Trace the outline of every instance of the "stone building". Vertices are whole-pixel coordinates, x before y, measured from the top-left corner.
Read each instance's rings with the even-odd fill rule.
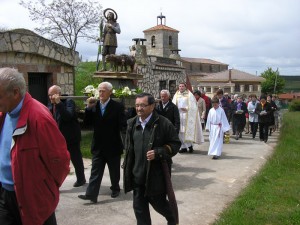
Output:
[[[196,76],[194,75],[200,76],[204,76],[207,74],[211,73],[215,73],[223,71],[228,70],[228,64],[226,64],[209,59],[197,58],[195,58],[181,57],[182,62],[188,76]]]
[[[189,78],[193,89],[204,90],[208,95],[213,96],[215,92],[219,89],[223,89],[223,91],[232,94],[241,94],[246,95],[255,94],[260,97],[261,93],[261,83],[266,79],[238,70],[234,69],[225,70],[220,72],[212,73],[201,73],[199,77],[199,75],[191,75]]]
[[[3,32],[0,32],[0,67],[13,67],[17,69],[23,74],[26,81],[28,90],[31,95],[42,103],[47,104],[48,100],[47,91],[50,86],[54,84],[61,86],[63,95],[64,94],[74,95],[74,67],[76,67],[79,61],[79,53],[72,51],[68,48],[46,39],[38,35],[31,31],[24,29],[17,29]]]
[[[157,25],[148,29],[144,30],[144,38],[142,39],[137,38],[133,39],[135,42],[137,66],[137,73],[143,75],[143,79],[138,81],[138,85],[143,91],[151,93],[154,97],[158,98],[161,89],[168,89],[172,95],[174,95],[180,82],[186,82],[186,77],[185,68],[183,67],[182,62],[178,53],[178,35],[179,31],[165,25],[165,16],[161,15],[157,17]]]
[[[159,97],[160,90],[168,88],[172,95],[175,93],[180,82],[186,82],[191,84],[191,89],[205,90],[210,97],[220,88],[229,93],[235,93],[248,95],[252,93],[260,95],[261,89],[261,83],[265,79],[242,71],[232,69],[228,69],[228,64],[215,61],[210,59],[182,57],[179,55],[178,40],[178,35],[179,31],[170,27],[165,25],[165,16],[161,15],[157,19],[157,26],[152,27],[143,31],[144,35],[144,39],[134,38],[136,51],[135,53],[137,61],[137,73],[143,75],[143,78],[137,82],[139,87],[145,91],[152,93],[155,97]]]

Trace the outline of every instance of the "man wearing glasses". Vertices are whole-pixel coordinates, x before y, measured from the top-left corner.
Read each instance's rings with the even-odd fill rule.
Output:
[[[166,197],[167,192],[171,191],[166,186],[167,180],[165,174],[170,175],[171,171],[172,157],[177,154],[181,144],[174,126],[168,119],[158,114],[154,111],[155,105],[155,100],[153,96],[147,93],[143,93],[136,96],[136,108],[137,116],[128,120],[125,144],[124,175],[124,189],[125,193],[133,190],[133,207],[138,225],[151,225],[151,219],[149,209],[149,202],[156,211],[165,217],[169,225],[176,225],[176,214],[170,204]],[[168,165],[165,167],[162,165]]]

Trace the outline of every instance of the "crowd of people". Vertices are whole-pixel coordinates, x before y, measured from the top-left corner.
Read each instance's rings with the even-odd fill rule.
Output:
[[[175,196],[170,177],[171,173],[172,159],[178,152],[182,154],[194,152],[193,144],[200,144],[204,142],[204,130],[209,131],[209,145],[208,154],[217,159],[221,156],[224,136],[232,127],[232,135],[237,140],[250,133],[254,140],[258,131],[260,141],[268,142],[268,138],[278,127],[278,111],[280,107],[276,97],[261,95],[259,98],[253,94],[247,97],[236,95],[232,98],[220,88],[212,98],[198,90],[191,92],[185,83],[180,83],[177,91],[172,99],[169,90],[161,90],[158,102],[149,92],[136,95],[135,106],[136,115],[131,118],[126,117],[124,106],[111,98],[113,87],[110,82],[103,82],[98,85],[99,98],[90,97],[86,104],[84,123],[93,127],[93,136],[91,144],[92,162],[91,172],[85,193],[77,196],[81,199],[97,203],[105,168],[108,167],[111,184],[111,198],[117,198],[120,193],[120,172],[123,167],[124,193],[133,191],[133,208],[138,225],[151,225],[151,218],[149,210],[149,204],[166,219],[169,225],[178,224],[178,211]],[[0,68],[0,213],[0,223],[22,225],[56,225],[55,209],[58,203],[60,187],[69,172],[70,159],[75,167],[76,182],[72,185],[76,188],[86,184],[82,155],[80,150],[81,132],[75,110],[75,102],[67,96],[62,95],[60,86],[54,85],[48,89],[49,103],[48,108],[32,98],[26,90],[26,83],[22,74],[11,68]],[[123,164],[121,166],[121,156],[125,151]],[[122,134],[127,133],[123,139]]]

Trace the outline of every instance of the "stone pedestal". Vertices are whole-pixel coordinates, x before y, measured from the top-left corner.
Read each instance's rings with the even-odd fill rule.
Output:
[[[143,79],[143,75],[138,74],[134,73],[124,72],[116,72],[104,71],[102,72],[99,71],[95,72],[93,77],[100,78],[104,80],[102,81],[106,81],[111,83],[115,89],[118,89],[126,87],[133,89],[137,88],[137,81]]]

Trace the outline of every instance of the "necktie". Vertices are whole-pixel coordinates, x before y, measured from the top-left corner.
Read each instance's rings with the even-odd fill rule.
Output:
[[[53,117],[54,119],[56,116],[56,105],[54,103],[52,108],[53,110],[52,109]]]

